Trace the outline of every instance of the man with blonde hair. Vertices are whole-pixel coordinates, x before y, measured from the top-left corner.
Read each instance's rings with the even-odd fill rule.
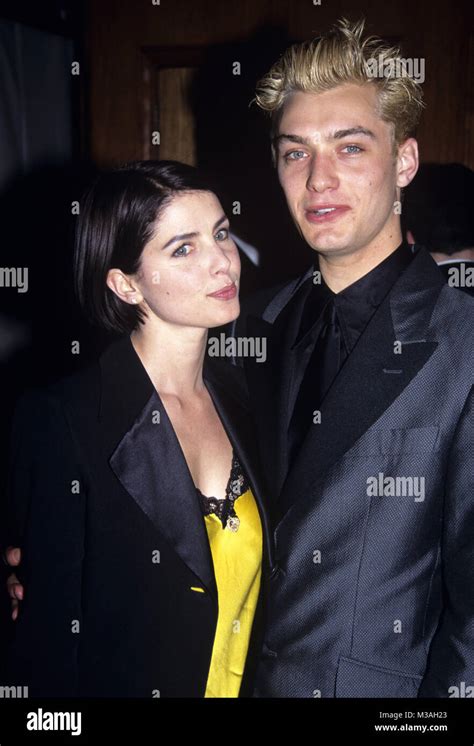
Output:
[[[308,273],[280,289],[258,316],[249,317],[245,334],[268,338],[266,363],[245,359],[250,391],[258,426],[269,498],[274,508],[276,561],[269,580],[267,625],[256,677],[256,697],[452,697],[474,689],[474,451],[473,447],[474,299],[446,285],[438,268],[425,249],[405,243],[400,226],[402,191],[413,179],[418,167],[417,126],[423,105],[420,81],[407,74],[417,66],[379,39],[364,36],[364,24],[341,21],[324,37],[290,47],[258,85],[256,101],[270,116],[273,160],[295,225],[316,255]]]

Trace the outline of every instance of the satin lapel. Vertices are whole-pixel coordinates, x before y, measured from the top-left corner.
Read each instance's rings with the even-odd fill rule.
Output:
[[[208,369],[204,371],[206,386],[210,394],[223,425],[248,478],[258,506],[266,541],[268,557],[271,567],[273,566],[272,545],[272,533],[268,513],[268,497],[264,494],[261,477],[259,473],[258,446],[253,427],[253,419],[249,410],[229,392],[228,387],[223,380],[218,380],[215,374]]]
[[[259,362],[251,358],[246,358],[244,364],[252,407],[259,431],[260,449],[267,482],[273,494],[279,494],[288,470],[287,435],[289,420],[295,397],[295,373],[297,369],[299,352],[292,349],[299,326],[304,303],[312,285],[306,284],[298,289],[275,322],[271,324],[255,316],[249,316],[247,323],[247,334],[251,337],[265,337],[267,341],[267,358],[265,362]]]
[[[256,423],[259,447],[267,488],[271,494],[278,494],[278,488],[282,481],[281,469],[282,465],[279,456],[281,449],[279,421],[282,384],[282,368],[280,364],[282,344],[282,340],[278,338],[272,325],[256,317],[248,317],[247,336],[266,339],[266,362],[258,362],[252,358],[245,358],[244,367],[248,384],[249,394],[253,416]]]
[[[205,526],[192,479],[180,445],[164,407],[129,339],[125,338],[109,348],[101,359],[102,383],[100,418],[104,423],[111,451],[109,463],[121,484],[156,528],[208,590],[217,599],[217,593],[211,554]]]
[[[311,428],[294,462],[281,492],[279,510],[280,520],[295,501],[311,494],[315,482],[323,478],[328,469],[352,447],[355,443],[383,414],[427,362],[437,347],[437,342],[429,328],[429,323],[435,302],[444,283],[442,275],[429,255],[421,249],[373,317],[321,404],[321,422]],[[396,342],[401,343],[401,354],[398,353]]]

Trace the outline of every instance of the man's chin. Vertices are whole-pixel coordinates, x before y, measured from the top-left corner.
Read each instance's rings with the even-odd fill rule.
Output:
[[[324,256],[334,255],[338,254],[343,255],[351,252],[351,246],[349,242],[345,240],[338,240],[334,238],[328,239],[329,238],[317,239],[307,237],[306,240],[310,247],[316,252]]]

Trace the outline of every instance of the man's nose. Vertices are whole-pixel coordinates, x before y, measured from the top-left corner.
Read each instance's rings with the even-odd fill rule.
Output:
[[[319,192],[323,192],[327,189],[336,189],[339,183],[334,162],[330,156],[320,155],[313,158],[307,184],[307,188],[313,191]]]

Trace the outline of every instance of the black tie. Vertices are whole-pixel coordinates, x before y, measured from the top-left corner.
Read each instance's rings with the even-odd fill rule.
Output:
[[[290,423],[289,432],[290,459],[292,460],[298,451],[309,427],[313,425],[313,412],[320,409],[320,405],[345,359],[345,349],[334,301],[332,298],[324,309],[321,328],[306,368],[301,384]]]

